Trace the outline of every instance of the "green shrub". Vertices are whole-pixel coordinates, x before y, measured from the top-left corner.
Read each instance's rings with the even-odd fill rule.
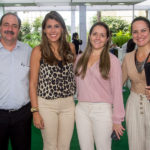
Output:
[[[22,41],[29,44],[32,48],[40,44],[41,38],[41,36],[39,32],[35,32],[35,31],[31,33],[29,33],[22,38]]]
[[[112,42],[118,46],[118,47],[122,47],[122,45],[128,41],[130,38],[131,40],[131,34],[128,32],[124,33],[123,31],[118,31],[120,32],[116,33],[116,35],[113,35],[112,38]]]

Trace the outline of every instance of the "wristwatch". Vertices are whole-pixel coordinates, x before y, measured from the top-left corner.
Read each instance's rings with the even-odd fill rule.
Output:
[[[39,111],[38,107],[32,107],[31,110],[32,113],[37,112]]]

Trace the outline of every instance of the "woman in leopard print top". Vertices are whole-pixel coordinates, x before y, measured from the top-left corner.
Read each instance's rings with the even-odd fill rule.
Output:
[[[75,85],[73,69],[73,63],[75,59],[75,49],[73,44],[67,42],[66,38],[67,30],[63,18],[56,11],[52,11],[46,15],[42,24],[42,39],[41,44],[33,49],[31,57],[31,61],[30,66],[31,64],[30,81],[30,97],[32,106],[33,118],[34,125],[41,130],[43,139],[44,146],[44,150],[69,150],[72,135],[74,126],[74,111],[75,107],[73,99],[73,96],[75,92]]]

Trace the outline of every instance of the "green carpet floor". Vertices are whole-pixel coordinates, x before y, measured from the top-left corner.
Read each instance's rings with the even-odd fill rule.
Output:
[[[42,138],[41,135],[40,130],[36,129],[32,124],[32,141],[31,150],[42,150],[43,146]],[[125,130],[124,134],[119,141],[112,141],[112,150],[129,150],[128,145],[128,143],[127,134]],[[73,134],[70,147],[70,150],[80,150],[80,148],[77,134],[76,129],[76,125],[75,125]],[[129,89],[125,88],[123,90],[124,104],[126,107],[126,102],[129,95]],[[11,150],[11,145],[9,145],[9,150]],[[125,122],[123,122],[123,126],[125,127]]]

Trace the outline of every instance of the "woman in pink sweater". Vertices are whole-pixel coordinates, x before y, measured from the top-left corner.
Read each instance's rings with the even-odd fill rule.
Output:
[[[94,150],[94,142],[95,142],[97,150],[111,150],[111,134],[114,129],[119,139],[122,134],[124,129],[121,123],[124,119],[124,115],[125,115],[123,103],[122,92],[122,79],[121,68],[119,60],[114,55],[109,53],[110,34],[108,26],[102,22],[98,22],[91,27],[89,35],[88,40],[87,46],[83,54],[79,55],[76,62],[75,71],[77,87],[77,96],[79,101],[76,107],[76,123],[80,146],[82,150]]]

